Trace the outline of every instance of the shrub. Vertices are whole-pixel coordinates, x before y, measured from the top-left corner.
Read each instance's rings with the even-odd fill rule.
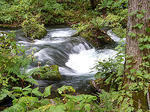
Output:
[[[52,22],[56,23],[57,22],[64,23],[64,19],[62,18],[63,14],[63,9],[62,5],[56,2],[56,0],[44,0],[41,2],[38,0],[14,0],[10,1],[2,0],[0,2],[0,23],[3,24],[15,24],[19,25],[27,18],[28,14],[29,13],[33,15],[37,15],[39,14],[43,15],[41,17],[42,22],[47,23],[49,22],[54,23]]]
[[[25,54],[25,50],[19,45],[15,42],[14,38],[14,34],[10,33],[12,34],[1,34],[0,39],[0,101],[4,99],[7,95],[11,95],[11,93],[10,91],[14,86],[23,87],[30,83],[36,83],[33,79],[29,78],[29,75],[27,74],[25,74],[25,69],[28,65],[30,61],[30,60]]]
[[[29,92],[29,88],[15,88],[14,93],[16,93],[21,94],[17,92],[18,90],[23,92],[21,93],[25,93],[27,92],[31,93],[31,96],[27,96],[25,95],[19,98],[14,99],[13,102],[13,106],[10,107],[4,110],[4,112],[24,112],[60,112],[100,112],[98,111],[99,107],[98,106],[94,101],[98,100],[96,96],[88,95],[81,94],[76,96],[67,94],[61,94],[62,92],[60,93],[62,96],[63,99],[59,98],[51,99],[48,98],[49,95],[51,95],[51,86],[48,86],[48,88],[47,86],[42,94],[38,89],[40,88],[36,88],[34,89]],[[59,92],[65,90],[70,91],[70,89],[74,91],[74,89],[70,86],[64,86],[60,88],[59,87]]]
[[[27,18],[22,24],[23,32],[24,32],[26,37],[31,37],[33,39],[39,39],[45,36],[47,32],[45,26],[44,28],[44,24],[39,24],[39,23],[36,19],[35,17],[30,17],[32,18]]]

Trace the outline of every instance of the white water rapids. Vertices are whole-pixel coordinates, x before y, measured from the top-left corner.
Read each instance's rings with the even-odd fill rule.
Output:
[[[97,62],[99,61],[108,60],[109,58],[113,58],[115,57],[117,53],[115,50],[111,49],[102,49],[98,50],[85,41],[82,37],[72,37],[75,33],[76,31],[69,28],[64,27],[61,27],[57,28],[47,28],[47,35],[42,39],[32,42],[25,38],[24,37],[21,30],[16,30],[17,35],[18,43],[24,45],[27,50],[26,53],[28,54],[32,54],[32,51],[36,59],[36,61],[32,63],[28,69],[29,72],[32,69],[37,67],[39,65],[37,64],[40,60],[42,66],[55,64],[59,66],[60,73],[65,77],[59,82],[43,81],[39,80],[38,82],[39,82],[41,86],[46,86],[50,84],[54,84],[53,85],[58,87],[64,85],[70,85],[74,87],[76,89],[83,89],[88,88],[87,85],[87,81],[91,79],[93,79],[93,75],[97,72],[93,69]],[[118,37],[110,32],[108,32],[114,41],[119,42],[120,40]]]
[[[66,53],[69,56],[68,57],[68,58],[64,64],[66,66],[60,66],[60,72],[65,75],[86,75],[93,74],[96,72],[95,69],[93,69],[96,64],[96,62],[100,61],[107,60],[110,58],[114,58],[115,57],[117,52],[114,50],[110,49],[96,50],[95,48],[88,45],[85,40],[78,37],[72,37],[70,36],[74,35],[75,31],[70,29],[71,28],[61,28],[59,29],[54,29],[50,30],[45,38],[40,40],[35,40],[32,44],[31,42],[19,41],[19,43],[21,43],[28,47],[35,46],[31,48],[31,49],[35,48],[37,51],[35,51],[34,56],[38,58],[36,59],[41,62],[48,61],[51,63],[52,62],[56,64],[58,63],[54,62],[55,57],[51,56],[53,55],[57,56],[57,54],[49,52],[56,52],[53,50],[62,50],[64,53],[65,54],[61,53],[62,57],[58,57],[61,61],[62,59],[60,58],[64,58]],[[73,42],[78,38],[82,40],[78,40],[77,44],[74,45]],[[64,51],[67,49],[64,48],[68,47],[70,47],[71,48],[67,51],[71,53],[67,53]],[[48,47],[42,47],[42,46],[54,46],[55,48],[52,49]],[[67,45],[65,46],[61,45],[61,44],[65,43]],[[67,46],[70,41],[71,45],[69,46]],[[39,49],[40,47],[40,51],[36,49]],[[62,47],[62,48],[59,48],[59,46]],[[115,39],[117,39],[116,37],[115,35]],[[41,50],[41,47],[43,48]],[[68,67],[67,69],[65,68]],[[68,43],[66,43],[67,41]],[[63,47],[64,49],[62,49]],[[32,50],[28,50],[30,51]],[[61,64],[60,62],[59,64]],[[70,69],[68,69],[69,67]],[[71,69],[71,71],[69,70]],[[56,43],[56,46],[55,45]]]

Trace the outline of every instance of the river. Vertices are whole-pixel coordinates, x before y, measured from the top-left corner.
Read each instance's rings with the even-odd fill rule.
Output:
[[[62,76],[62,80],[58,81],[41,80],[37,80],[38,83],[40,88],[44,88],[49,85],[52,85],[54,90],[64,85],[69,85],[74,87],[78,92],[83,93],[88,93],[92,90],[90,86],[89,81],[94,79],[94,75],[96,71],[97,70],[93,69],[99,59],[99,61],[108,60],[108,58],[114,58],[118,52],[113,49],[115,48],[109,49],[105,48],[101,49],[96,49],[83,38],[78,36],[73,36],[76,32],[76,30],[74,30],[68,27],[64,26],[57,26],[55,27],[48,27],[47,30],[47,35],[43,38],[39,40],[38,39],[33,41],[32,43],[29,39],[25,38],[21,29],[17,30],[15,30],[16,32],[16,36],[18,43],[25,46],[26,50],[26,54],[33,54],[33,55],[36,59],[37,60],[32,63],[31,63],[26,72],[28,72],[34,68],[38,67],[38,62],[41,62],[41,66],[48,65],[55,65],[55,64],[59,66],[59,70]],[[119,38],[110,31],[108,33],[112,38],[114,41],[118,42]],[[7,31],[11,31],[9,30],[4,30]]]

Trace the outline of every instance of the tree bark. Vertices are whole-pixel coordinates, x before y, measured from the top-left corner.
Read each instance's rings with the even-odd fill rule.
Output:
[[[124,84],[128,84],[129,85],[131,84],[131,80],[127,78],[127,75],[132,75],[136,73],[131,73],[131,68],[133,71],[133,69],[137,71],[138,70],[139,70],[142,64],[142,63],[146,61],[150,63],[150,59],[148,60],[143,60],[143,56],[145,56],[150,55],[150,50],[148,49],[140,50],[139,46],[140,44],[138,40],[140,38],[144,38],[146,36],[150,36],[150,33],[145,30],[146,28],[150,27],[150,19],[149,21],[150,13],[150,1],[148,0],[128,0],[128,14],[129,12],[128,21],[128,31],[126,39],[126,54],[125,69],[124,80]],[[143,92],[143,95],[141,92],[139,93],[135,95],[136,97],[137,98],[133,100],[138,100],[135,102],[140,102],[136,104],[137,108],[139,107],[139,103],[147,103],[148,102],[145,102],[146,95],[145,97]],[[150,66],[149,68],[145,68],[145,69],[149,74],[150,72]],[[136,25],[138,24],[142,24],[144,25],[140,28]],[[144,15],[143,16],[142,18],[136,16],[140,14]],[[141,107],[142,108],[146,108],[142,106],[146,104],[141,104]],[[126,62],[130,60],[133,60],[130,63]],[[132,33],[133,35],[134,33],[134,37],[130,35],[128,35]],[[134,14],[130,14],[134,12],[136,13]],[[146,43],[144,44],[148,44],[150,43]],[[139,96],[138,94],[139,94],[141,95]],[[131,66],[130,68],[128,67]],[[136,26],[138,27],[135,27]],[[143,36],[140,36],[141,35]],[[142,95],[144,96],[141,96]]]

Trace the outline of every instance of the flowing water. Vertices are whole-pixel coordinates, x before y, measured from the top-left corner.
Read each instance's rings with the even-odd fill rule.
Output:
[[[76,31],[71,29],[71,28],[60,26],[59,27],[47,28],[47,35],[43,38],[39,40],[34,40],[36,41],[32,42],[26,38],[24,36],[21,30],[16,30],[17,38],[18,43],[24,45],[27,50],[26,53],[31,55],[33,51],[36,59],[36,61],[31,64],[28,69],[27,72],[38,66],[38,62],[42,62],[41,63],[42,66],[47,65],[51,65],[55,64],[59,66],[59,70],[62,75],[63,76],[61,81],[60,81],[38,80],[38,81],[40,88],[44,88],[45,86],[52,85],[55,89],[64,85],[69,85],[73,86],[76,90],[82,93],[83,92],[90,92],[90,86],[89,81],[94,78],[94,74],[96,73],[96,69],[92,69],[96,64],[97,61],[107,60],[108,58],[112,58],[116,55],[116,51],[112,49],[101,49],[99,50],[95,48],[91,45],[85,40],[81,37],[76,37],[72,36],[74,35]],[[120,41],[119,38],[112,33],[108,32],[112,38],[113,39],[117,41],[117,42]]]

